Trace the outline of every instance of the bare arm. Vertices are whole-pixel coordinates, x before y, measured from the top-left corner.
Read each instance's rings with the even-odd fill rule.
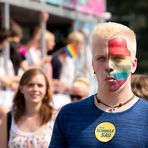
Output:
[[[0,138],[0,148],[7,148],[7,113],[6,112],[1,116],[0,123],[0,133],[1,131]]]

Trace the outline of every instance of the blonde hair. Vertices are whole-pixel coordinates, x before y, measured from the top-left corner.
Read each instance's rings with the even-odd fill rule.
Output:
[[[78,31],[74,32],[73,32],[68,35],[68,39],[70,43],[76,43],[81,44],[79,43],[84,43],[84,35],[80,32],[76,32]]]
[[[55,35],[51,32],[46,30],[45,35],[46,40],[50,39],[51,37],[55,37]]]
[[[90,83],[88,78],[80,76],[76,77],[74,81],[72,86],[75,88],[79,88],[82,89],[85,95],[88,96],[89,92],[89,89]]]
[[[126,26],[123,25],[118,23],[112,22],[104,22],[106,23],[101,23],[96,26],[92,32],[90,40],[90,44],[92,49],[93,49],[95,44],[97,43],[99,38],[107,41],[108,40],[118,36],[121,36],[126,40],[128,49],[131,53],[131,57],[134,58],[135,58],[136,54],[136,36],[133,30],[132,30]]]

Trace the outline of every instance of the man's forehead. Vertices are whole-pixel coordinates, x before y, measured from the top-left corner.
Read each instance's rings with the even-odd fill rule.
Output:
[[[94,39],[94,44],[100,47],[101,46],[113,47],[117,46],[115,47],[119,46],[117,47],[127,48],[127,43],[125,39],[123,37],[117,36],[118,37],[109,38],[111,39],[106,39],[99,37]]]
[[[98,38],[98,41],[97,39],[94,47],[95,50],[94,51],[98,53],[98,52],[102,54],[102,53],[106,54],[104,53],[108,54],[107,53],[112,56],[131,56],[131,54],[129,50],[128,49],[127,42],[125,38],[118,36],[116,37],[114,37],[110,39],[106,39]]]
[[[120,37],[115,37],[117,38],[110,39],[108,42],[108,46],[109,54],[113,56],[130,56],[131,55],[129,49],[128,51],[127,43],[125,39]]]
[[[108,42],[108,48],[127,48],[127,43],[125,39],[120,37],[115,37],[117,38],[110,39]]]

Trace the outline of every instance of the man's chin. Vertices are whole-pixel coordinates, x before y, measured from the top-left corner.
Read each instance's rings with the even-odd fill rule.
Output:
[[[126,81],[127,80],[119,80],[115,82],[110,86],[109,91],[113,92],[118,91],[121,87]]]

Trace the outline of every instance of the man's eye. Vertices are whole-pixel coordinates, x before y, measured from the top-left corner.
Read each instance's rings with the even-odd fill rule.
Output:
[[[107,59],[104,57],[99,57],[98,56],[97,61],[103,62]]]
[[[117,62],[121,62],[124,58],[122,57],[114,57],[113,60]]]

